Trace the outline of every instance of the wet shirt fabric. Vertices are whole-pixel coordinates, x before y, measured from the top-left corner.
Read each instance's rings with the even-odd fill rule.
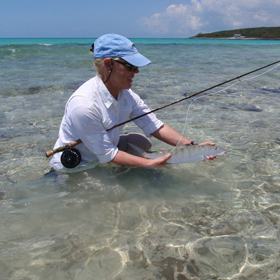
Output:
[[[121,91],[118,96],[117,100],[111,95],[98,75],[83,84],[69,99],[66,105],[64,114],[59,131],[59,137],[55,144],[54,149],[66,145],[70,142],[79,139],[83,142],[75,147],[81,154],[82,160],[81,165],[91,162],[95,162],[95,164],[109,162],[114,158],[118,151],[117,145],[119,141],[120,133],[124,125],[115,128],[109,131],[106,131],[115,125],[150,111],[150,109],[139,96],[130,89]],[[136,125],[142,129],[147,137],[158,129],[164,124],[151,113],[134,121]],[[57,153],[53,157],[49,164],[55,169],[65,169],[60,161],[61,153]]]

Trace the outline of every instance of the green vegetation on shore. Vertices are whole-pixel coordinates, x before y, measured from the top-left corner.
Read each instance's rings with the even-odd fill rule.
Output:
[[[252,38],[257,39],[280,39],[280,27],[260,27],[256,28],[250,28],[238,29],[222,31],[210,33],[200,33],[195,36],[191,37],[192,38],[233,38],[235,34],[238,34],[242,36],[238,38],[240,39]]]

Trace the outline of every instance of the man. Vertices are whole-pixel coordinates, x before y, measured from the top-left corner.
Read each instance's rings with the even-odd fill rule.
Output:
[[[154,114],[148,114],[135,120],[135,124],[143,130],[145,135],[132,133],[125,135],[119,135],[124,125],[108,130],[114,126],[127,120],[138,116],[150,111],[149,107],[144,103],[138,95],[131,90],[132,83],[135,75],[139,73],[139,67],[148,65],[151,61],[139,53],[134,44],[129,40],[121,35],[113,34],[106,34],[97,39],[94,44],[93,50],[94,64],[97,70],[97,75],[82,85],[69,99],[66,105],[64,116],[59,131],[59,137],[54,148],[60,147],[81,138],[82,143],[75,147],[81,155],[81,160],[80,167],[87,166],[91,167],[100,163],[111,162],[122,165],[149,166],[165,164],[172,155],[168,154],[161,158],[155,159],[146,159],[128,153],[130,149],[130,143],[135,145],[143,149],[149,149],[152,144],[148,137],[153,136],[166,143],[175,146],[179,143],[185,145],[196,144],[181,135],[173,129],[156,118]],[[60,159],[61,153],[57,153],[53,157],[50,163],[52,167],[58,170],[65,169],[61,163]],[[211,142],[204,142],[203,145],[216,145]]]

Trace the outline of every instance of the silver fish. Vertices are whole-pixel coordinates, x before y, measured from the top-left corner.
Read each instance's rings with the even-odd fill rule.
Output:
[[[220,148],[216,146],[204,145],[193,145],[191,146],[180,146],[176,147],[172,153],[170,154],[172,154],[171,158],[166,161],[168,163],[176,163],[195,162],[204,160],[208,161],[208,157],[210,156],[214,156],[222,155],[226,153],[226,149]],[[159,158],[167,154],[167,152],[163,153],[164,152],[148,152],[134,145],[129,143],[130,146],[141,156],[146,158],[153,159]]]

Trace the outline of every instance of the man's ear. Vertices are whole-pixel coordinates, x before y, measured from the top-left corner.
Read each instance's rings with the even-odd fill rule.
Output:
[[[109,58],[105,58],[104,61],[104,65],[109,72],[112,68],[113,66],[113,60],[112,60]]]

